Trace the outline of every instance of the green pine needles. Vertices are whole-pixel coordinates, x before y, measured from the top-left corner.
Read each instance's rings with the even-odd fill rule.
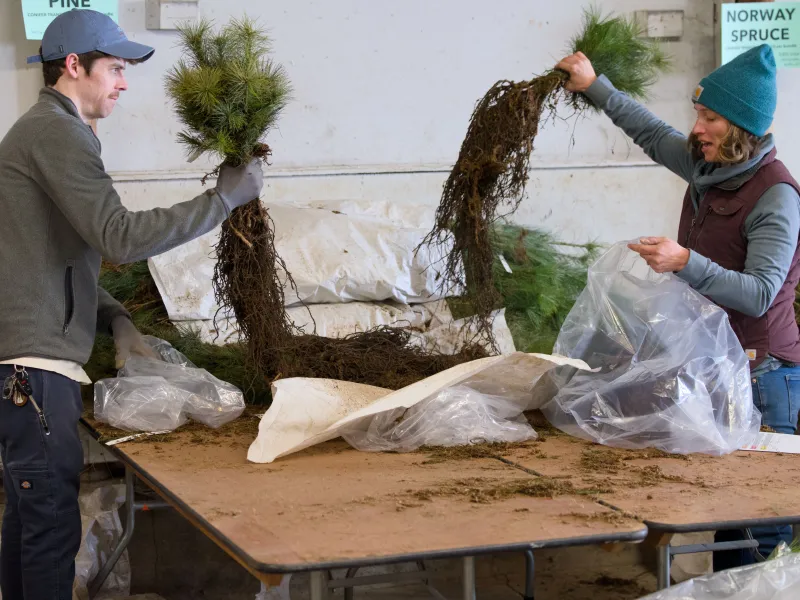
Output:
[[[635,19],[622,16],[612,17],[604,17],[596,7],[584,10],[582,32],[573,38],[570,45],[572,54],[581,51],[591,60],[596,73],[605,75],[618,89],[638,100],[647,100],[649,89],[656,81],[660,73],[668,71],[671,65],[670,60],[656,40],[643,37],[642,27]],[[583,108],[595,108],[583,95],[575,95],[575,100],[581,103]]]
[[[240,20],[234,20],[217,32],[213,31],[211,23],[205,20],[183,25],[179,29],[183,57],[168,73],[166,81],[167,93],[172,100],[179,119],[186,129],[177,135],[180,142],[187,147],[191,160],[207,152],[215,155],[221,160],[234,166],[248,162],[254,157],[265,157],[269,150],[262,143],[262,138],[275,124],[280,113],[288,102],[291,88],[283,68],[268,58],[271,48],[269,38],[251,19],[245,17]]]

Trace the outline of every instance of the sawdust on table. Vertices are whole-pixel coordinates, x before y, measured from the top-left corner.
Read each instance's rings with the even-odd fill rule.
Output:
[[[488,442],[459,446],[423,446],[415,452],[427,454],[427,458],[421,464],[428,465],[451,461],[468,460],[478,458],[497,458],[522,450],[527,450],[529,455],[543,457],[547,456],[535,446],[536,440],[531,441],[511,443],[505,442]]]
[[[573,512],[564,514],[560,516],[576,519],[587,522],[600,522],[615,525],[623,525],[627,523],[630,517],[623,513],[618,511],[607,511],[605,512],[599,512],[587,513]]]
[[[475,478],[459,479],[431,488],[419,490],[409,490],[404,497],[414,500],[429,502],[441,497],[448,497],[464,499],[470,502],[484,504],[500,501],[516,496],[525,496],[543,498],[552,498],[556,496],[569,495],[592,496],[605,493],[606,489],[592,486],[586,487],[576,487],[570,480],[551,477],[541,476],[510,480],[502,480],[487,478]]]
[[[168,444],[172,443],[206,445],[227,442],[232,446],[243,445],[249,446],[257,436],[260,420],[260,416],[264,411],[264,407],[248,405],[240,417],[216,429],[211,428],[201,423],[191,420],[171,432],[154,435],[143,435],[123,444],[148,443]],[[118,429],[93,418],[93,409],[86,409],[83,416],[84,421],[99,434],[98,442],[102,443],[136,434]]]
[[[692,483],[682,477],[665,473],[659,465],[632,465],[629,461],[638,460],[649,460],[666,458],[687,461],[692,459],[684,455],[666,453],[658,449],[627,450],[604,447],[599,445],[583,448],[579,465],[581,471],[589,475],[600,473],[614,475],[621,474],[626,477],[618,481],[612,480],[599,480],[590,476],[582,479],[585,484],[603,486],[606,493],[613,493],[617,487],[653,487],[663,482],[686,483]],[[701,487],[707,487],[704,481],[699,480],[694,483]]]

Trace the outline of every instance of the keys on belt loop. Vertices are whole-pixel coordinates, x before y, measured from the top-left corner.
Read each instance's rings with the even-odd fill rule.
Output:
[[[45,434],[49,436],[50,432],[45,416],[34,397],[28,374],[24,367],[14,365],[14,373],[4,380],[3,389],[3,399],[12,400],[16,406],[21,407],[25,406],[29,399],[37,414],[38,418]]]

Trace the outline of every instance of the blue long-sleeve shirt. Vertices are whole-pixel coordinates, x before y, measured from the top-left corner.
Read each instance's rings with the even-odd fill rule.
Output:
[[[747,240],[747,251],[744,272],[739,272],[726,269],[694,251],[690,251],[689,263],[677,275],[699,292],[721,305],[751,316],[762,316],[771,305],[787,276],[800,234],[800,196],[789,184],[778,184],[769,188],[760,198],[744,223],[744,234]],[[695,211],[707,190],[713,186],[736,190],[753,175],[746,173],[774,148],[773,135],[768,135],[756,155],[745,163],[723,166],[694,159],[689,149],[687,137],[659,119],[643,106],[615,88],[606,77],[601,75],[586,92],[586,96],[654,160],[688,182]]]

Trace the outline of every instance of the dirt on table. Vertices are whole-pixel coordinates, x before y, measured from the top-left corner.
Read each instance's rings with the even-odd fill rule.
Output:
[[[593,522],[600,522],[618,525],[626,523],[630,517],[627,516],[623,513],[616,511],[608,511],[604,512],[585,513],[575,512],[567,513],[562,516],[569,518],[576,519],[580,521]]]
[[[528,450],[535,455],[543,454],[535,445],[535,441],[514,443],[502,442],[491,442],[460,446],[424,446],[418,449],[417,452],[426,454],[427,458],[421,464],[435,464],[450,461],[468,460],[476,458],[494,458],[501,457],[520,450]]]
[[[485,478],[473,478],[456,480],[438,487],[410,492],[414,499],[422,501],[431,501],[437,497],[452,497],[461,498],[474,503],[486,504],[496,501],[504,500],[517,495],[545,498],[580,493],[581,491],[574,488],[571,482],[554,478],[542,477],[540,478],[528,478],[508,481]]]
[[[588,496],[595,496],[612,491],[608,486],[592,484],[584,487],[576,487],[571,480],[552,477],[539,476],[507,481],[488,478],[478,478],[460,479],[432,488],[409,492],[413,499],[423,501],[431,501],[437,497],[452,497],[465,499],[471,502],[484,504],[507,499],[517,495],[544,498],[551,498],[565,495]]]
[[[638,469],[624,463],[635,460],[649,460],[666,458],[687,461],[692,459],[685,455],[667,453],[658,449],[624,450],[595,445],[584,449],[581,456],[580,467],[584,472],[601,472],[615,474],[622,470],[627,471]]]
[[[128,444],[139,443],[179,443],[185,445],[201,445],[225,443],[232,445],[244,445],[249,446],[257,436],[260,420],[260,416],[264,411],[264,407],[248,405],[240,417],[216,429],[211,428],[201,423],[191,420],[171,432],[153,435],[144,435],[124,443]],[[83,419],[90,427],[99,434],[98,442],[102,443],[136,434],[115,428],[105,423],[96,420],[93,415],[93,408],[85,407]]]

